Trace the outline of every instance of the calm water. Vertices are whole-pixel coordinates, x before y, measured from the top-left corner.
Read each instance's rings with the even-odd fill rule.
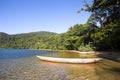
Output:
[[[35,55],[53,56],[56,57],[70,57],[68,58],[75,57],[81,57],[78,53],[58,52],[53,51],[39,50],[29,50],[11,49],[0,49],[0,80],[120,80],[120,63],[115,62],[110,60],[103,59],[101,62],[93,64],[73,64],[57,63],[42,61],[35,57]]]

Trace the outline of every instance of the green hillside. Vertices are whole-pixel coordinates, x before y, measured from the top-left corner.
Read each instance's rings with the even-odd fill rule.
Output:
[[[40,32],[36,32],[26,33],[11,35],[7,35],[9,34],[3,33],[1,31],[0,36],[0,48],[15,48],[30,49],[46,49],[50,43],[50,42],[53,43],[52,41],[53,41],[54,36],[59,35],[57,33],[42,31]],[[52,48],[52,45],[51,46]]]

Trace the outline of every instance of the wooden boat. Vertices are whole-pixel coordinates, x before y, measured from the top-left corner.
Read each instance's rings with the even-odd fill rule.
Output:
[[[101,60],[101,58],[55,58],[51,57],[37,56],[36,54],[36,57],[42,60],[48,61],[57,62],[70,63],[93,63],[97,62]]]

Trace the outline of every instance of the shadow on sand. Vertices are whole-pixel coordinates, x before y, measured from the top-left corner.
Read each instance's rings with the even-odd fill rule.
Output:
[[[108,59],[115,61],[120,62],[120,52],[98,52],[99,54],[97,56]]]

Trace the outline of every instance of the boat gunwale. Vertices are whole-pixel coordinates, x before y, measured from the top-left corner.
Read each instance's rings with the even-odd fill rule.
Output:
[[[100,61],[102,58],[59,58],[51,57],[39,56],[37,55],[35,56],[42,60],[55,62],[59,62],[70,63],[91,63]]]

